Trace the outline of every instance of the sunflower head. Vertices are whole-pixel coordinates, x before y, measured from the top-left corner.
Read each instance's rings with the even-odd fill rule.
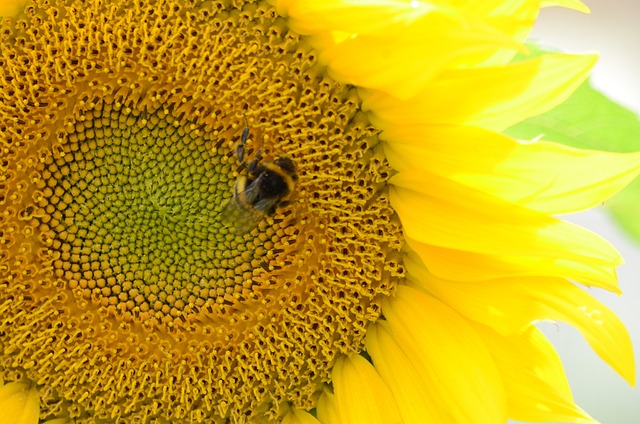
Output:
[[[315,404],[337,355],[362,350],[366,326],[379,317],[381,299],[390,294],[402,275],[400,225],[388,201],[386,183],[391,171],[378,145],[377,131],[367,122],[354,89],[327,78],[314,50],[287,28],[285,21],[267,4],[239,3],[122,2],[106,4],[99,1],[82,4],[32,2],[16,20],[3,20],[2,107],[2,311],[3,376],[11,381],[32,380],[41,388],[42,417],[66,411],[71,418],[184,420],[189,419],[239,420],[281,416],[291,406],[311,409]],[[282,168],[285,156],[299,178],[286,201],[268,191],[266,173]]]
[[[573,402],[555,352],[531,323],[552,317],[580,327],[599,354],[631,380],[630,344],[618,320],[568,280],[616,290],[614,268],[620,257],[604,240],[552,216],[595,205],[630,181],[640,170],[638,156],[582,152],[546,142],[523,143],[495,132],[561,101],[585,78],[594,58],[554,55],[512,63],[541,5],[535,1],[444,2],[258,1],[33,0],[16,12],[0,9],[0,197],[0,375],[0,411],[27,411],[31,417],[72,419],[78,422],[228,423],[407,422],[501,422],[510,417],[529,421],[590,420]],[[578,8],[575,1],[557,3]]]

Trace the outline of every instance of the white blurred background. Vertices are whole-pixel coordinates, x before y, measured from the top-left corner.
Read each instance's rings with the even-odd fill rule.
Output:
[[[566,52],[600,52],[600,60],[592,75],[594,85],[615,100],[640,114],[640,0],[583,0],[593,12],[587,15],[559,8],[543,9],[533,36],[548,45],[557,47]],[[539,326],[547,334],[556,347],[563,361],[577,403],[594,418],[604,424],[640,424],[640,389],[631,387],[596,356],[578,332],[565,324],[543,324]],[[636,366],[640,368],[640,245],[627,238],[602,209],[598,208],[591,211],[571,216],[567,218],[596,232],[612,242],[622,254],[626,263],[618,269],[620,285],[624,295],[620,297],[595,289],[590,291],[606,305],[616,312],[626,325],[631,335],[635,350]],[[635,374],[640,378],[640,371]]]

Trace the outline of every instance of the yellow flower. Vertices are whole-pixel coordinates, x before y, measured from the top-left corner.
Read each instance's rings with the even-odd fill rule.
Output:
[[[587,11],[579,1],[368,1],[344,0],[255,2],[34,0],[22,8],[16,3],[2,5],[0,68],[1,217],[0,226],[0,378],[0,409],[12,419],[87,422],[494,423],[508,420],[594,422],[573,400],[556,351],[533,324],[541,320],[566,321],[577,327],[604,360],[632,384],[635,373],[629,336],[617,317],[573,282],[618,292],[614,268],[622,262],[614,248],[596,235],[555,216],[596,206],[640,173],[640,155],[576,150],[545,141],[517,141],[499,133],[510,125],[561,103],[586,77],[595,57],[553,54],[514,63],[541,6],[562,6]]]

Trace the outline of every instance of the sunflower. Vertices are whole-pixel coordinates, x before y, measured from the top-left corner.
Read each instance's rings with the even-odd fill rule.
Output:
[[[629,336],[618,318],[574,283],[618,291],[614,268],[622,262],[616,250],[597,235],[555,217],[594,206],[622,188],[640,172],[640,155],[577,150],[541,140],[521,141],[500,134],[508,126],[560,104],[586,77],[596,57],[553,54],[528,59],[524,41],[543,5],[587,10],[579,1],[492,0],[488,1],[174,1],[36,0],[3,4],[1,25],[0,138],[2,153],[0,236],[0,418],[29,422],[284,423],[494,423],[508,420],[594,422],[574,403],[558,355],[534,324],[543,319],[569,322],[582,332],[597,353],[632,384],[635,372]]]

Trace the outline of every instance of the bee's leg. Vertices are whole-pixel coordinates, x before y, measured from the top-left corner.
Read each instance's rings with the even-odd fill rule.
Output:
[[[256,152],[254,156],[254,158],[248,165],[248,169],[251,174],[255,176],[259,176],[258,175],[261,171],[260,167],[260,163],[262,159],[262,145],[261,145]]]
[[[260,162],[262,159],[262,144],[258,149],[255,154],[255,161]]]
[[[236,149],[236,155],[237,157],[239,162],[244,163],[244,158],[245,150],[244,145],[238,145],[238,146]]]
[[[259,167],[260,168],[259,164],[261,159],[260,154],[261,152],[259,151],[255,158],[250,162],[249,163],[247,167],[251,175],[256,176],[260,173]]]
[[[249,132],[249,128],[248,126],[243,129],[243,131],[241,137],[241,144],[237,147],[236,151],[236,155],[237,155],[239,161],[243,163],[244,161],[245,148],[246,142],[248,138]]]
[[[243,129],[241,137],[241,141],[236,148],[236,156],[240,164],[238,171],[249,168],[248,164],[244,161],[246,150],[246,144],[249,132],[249,128],[248,126]]]

